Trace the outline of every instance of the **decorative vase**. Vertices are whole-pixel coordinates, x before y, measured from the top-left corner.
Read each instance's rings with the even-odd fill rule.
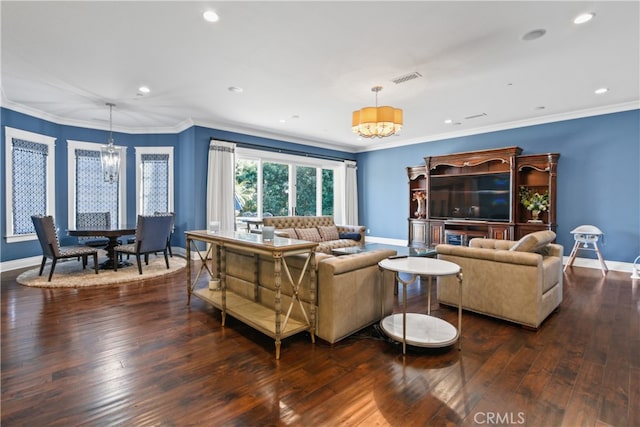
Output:
[[[417,209],[415,213],[415,217],[418,218],[422,218],[424,215],[424,200],[420,199],[418,199],[417,202]]]
[[[540,211],[538,210],[533,210],[531,211],[532,215],[532,219],[528,221],[534,223],[538,223],[543,222],[539,219]]]

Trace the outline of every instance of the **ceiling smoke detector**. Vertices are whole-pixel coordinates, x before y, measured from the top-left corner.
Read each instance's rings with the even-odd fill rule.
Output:
[[[528,32],[522,36],[522,40],[526,41],[530,41],[538,39],[542,37],[546,34],[546,30],[544,29],[537,29]]]

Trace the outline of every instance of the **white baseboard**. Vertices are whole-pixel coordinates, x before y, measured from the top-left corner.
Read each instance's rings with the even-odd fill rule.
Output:
[[[626,272],[631,274],[633,269],[633,263],[605,260],[608,270],[615,271]],[[380,243],[401,246],[408,246],[408,240],[397,239],[393,239],[371,236],[366,236],[366,241],[372,243]],[[584,258],[576,257],[572,266],[590,268],[601,270],[600,262],[596,259]],[[563,259],[563,265],[565,265],[570,257],[566,256]]]
[[[25,268],[39,266],[42,260],[42,256],[34,256],[36,257],[31,257],[8,261],[0,263],[0,272],[8,271]],[[185,257],[186,255],[186,249],[179,247],[172,247],[172,251],[174,255]],[[197,254],[192,253],[192,259],[197,259]],[[50,263],[50,259],[46,262]]]
[[[30,267],[39,266],[42,260],[42,256],[36,256],[34,257],[24,258],[15,260],[7,261],[0,263],[0,272],[8,271]]]
[[[40,255],[34,257],[24,258],[15,260],[7,261],[0,263],[0,272],[36,266],[40,265],[42,258]],[[609,270],[624,272],[631,274],[633,269],[633,263],[622,262],[618,261],[610,261],[604,260]],[[407,246],[408,240],[386,238],[371,236],[367,236],[366,241],[370,243],[379,243],[400,246]],[[597,259],[583,258],[577,257],[574,261],[573,266],[597,269],[601,269],[600,263]],[[179,247],[171,247],[174,255],[186,256],[186,252],[185,248]],[[196,253],[192,249],[191,254],[191,259],[199,259]],[[563,257],[563,265],[567,263],[569,256]]]

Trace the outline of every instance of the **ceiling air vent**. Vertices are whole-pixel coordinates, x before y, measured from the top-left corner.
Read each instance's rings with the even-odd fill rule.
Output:
[[[408,74],[397,77],[391,80],[393,82],[396,84],[400,84],[417,78],[421,78],[423,76],[418,72],[413,72]]]
[[[463,118],[466,120],[474,119],[486,116],[488,115],[485,113],[479,113],[481,114],[477,114],[465,117]]]

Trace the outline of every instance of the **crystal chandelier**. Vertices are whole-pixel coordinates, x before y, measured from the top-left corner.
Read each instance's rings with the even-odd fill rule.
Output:
[[[101,160],[103,176],[105,182],[113,183],[118,181],[118,177],[120,165],[120,148],[114,146],[114,142],[112,134],[112,108],[116,105],[112,103],[106,103],[110,110],[109,127],[109,137],[107,146],[101,146]]]
[[[403,123],[403,110],[387,106],[378,107],[378,93],[384,88],[381,86],[375,86],[370,90],[376,93],[376,107],[366,107],[353,112],[352,117],[352,131],[365,138],[383,138],[395,134],[401,130]]]

